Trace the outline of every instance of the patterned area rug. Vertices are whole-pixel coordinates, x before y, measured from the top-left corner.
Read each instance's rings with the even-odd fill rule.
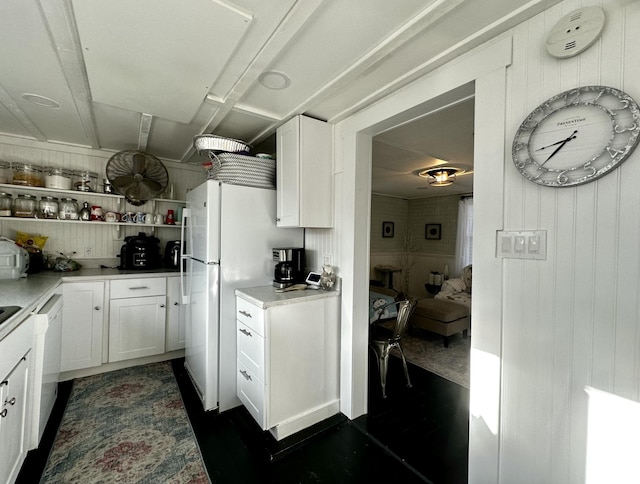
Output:
[[[444,348],[442,337],[425,331],[414,330],[413,335],[405,334],[402,340],[402,346],[406,359],[410,362],[442,377],[465,387],[469,389],[470,336],[464,340],[461,334],[450,337],[449,348]]]
[[[169,361],[120,370],[75,380],[69,401],[40,483],[183,483],[204,484],[209,482]]]

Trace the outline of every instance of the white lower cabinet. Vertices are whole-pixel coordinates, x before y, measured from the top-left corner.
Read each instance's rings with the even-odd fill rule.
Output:
[[[102,365],[103,331],[105,285],[104,281],[62,283],[63,302],[61,356],[60,370],[67,371],[94,367]]]
[[[185,349],[185,307],[182,303],[181,298],[181,280],[180,276],[167,277],[167,319],[166,342],[166,352]]]
[[[109,362],[113,362],[142,357],[165,353],[166,302],[166,278],[149,278],[114,280],[110,282],[109,351]]]
[[[314,298],[299,298],[283,304],[261,308],[238,296],[237,303],[237,389],[238,397],[263,430],[269,430],[279,440],[339,412],[338,386],[339,376],[339,348],[338,297]]]
[[[0,483],[6,483],[14,482],[19,472],[27,453],[30,428],[29,420],[31,409],[29,392],[31,377],[31,361],[34,326],[32,320],[27,320],[20,325],[2,341],[3,352],[0,356]]]

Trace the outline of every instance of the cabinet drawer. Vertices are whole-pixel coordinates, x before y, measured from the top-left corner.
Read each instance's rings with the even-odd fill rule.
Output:
[[[265,388],[263,382],[244,365],[242,361],[237,360],[237,395],[246,408],[263,430],[267,429],[265,402]]]
[[[265,381],[264,375],[265,373],[264,356],[265,340],[255,331],[239,321],[237,321],[237,356],[243,363],[254,374],[262,381]]]
[[[110,298],[114,299],[138,297],[155,296],[166,295],[166,278],[161,277],[155,278],[142,278],[130,279],[114,280],[110,282]]]
[[[260,335],[266,337],[264,325],[265,316],[265,310],[261,309],[245,300],[238,297],[236,300],[237,306],[236,310],[237,314],[237,320],[243,323],[247,326],[255,331]]]

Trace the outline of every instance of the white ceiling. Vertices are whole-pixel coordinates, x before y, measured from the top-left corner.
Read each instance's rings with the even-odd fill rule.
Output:
[[[454,103],[442,107],[406,124],[394,128],[373,138],[372,163],[372,193],[409,199],[456,194],[471,193],[473,189],[474,105],[473,86],[469,86],[466,93]],[[431,187],[425,178],[418,176],[418,172],[427,168],[446,167],[461,169],[462,174],[457,175],[453,185],[442,187]]]
[[[192,147],[193,135],[209,133],[243,140],[255,146],[272,147],[274,130],[292,116],[302,113],[331,122],[340,121],[442,64],[554,4],[560,0],[233,0],[2,0],[0,10],[0,134],[113,151],[142,149],[168,161],[200,162]],[[376,169],[392,173],[415,171],[424,161],[408,155],[433,156],[468,165],[473,163],[468,143],[446,134],[462,131],[468,137],[471,102],[452,107],[445,121],[426,118],[411,128],[424,136],[387,132],[375,138]],[[258,82],[259,76],[267,71],[283,72],[291,80],[287,89],[271,90]],[[23,94],[36,94],[56,101],[60,107],[49,108],[26,101]],[[383,189],[374,179],[374,191]],[[412,187],[409,193],[426,192]],[[381,160],[394,163],[386,168]]]

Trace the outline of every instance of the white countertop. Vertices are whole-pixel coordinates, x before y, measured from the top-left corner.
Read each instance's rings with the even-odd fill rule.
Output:
[[[24,320],[40,304],[44,304],[53,293],[58,285],[63,282],[75,282],[144,277],[162,277],[179,275],[179,272],[166,269],[158,269],[147,271],[138,271],[111,269],[101,269],[82,269],[70,272],[61,272],[45,271],[15,280],[0,280],[0,306],[18,306],[22,309],[0,324],[0,341]]]
[[[307,300],[312,300],[339,296],[339,291],[326,291],[319,289],[316,290],[312,289],[298,290],[279,293],[275,292],[276,287],[270,286],[259,286],[255,287],[236,289],[235,294],[239,297],[262,309],[266,309],[270,307],[298,303]]]

